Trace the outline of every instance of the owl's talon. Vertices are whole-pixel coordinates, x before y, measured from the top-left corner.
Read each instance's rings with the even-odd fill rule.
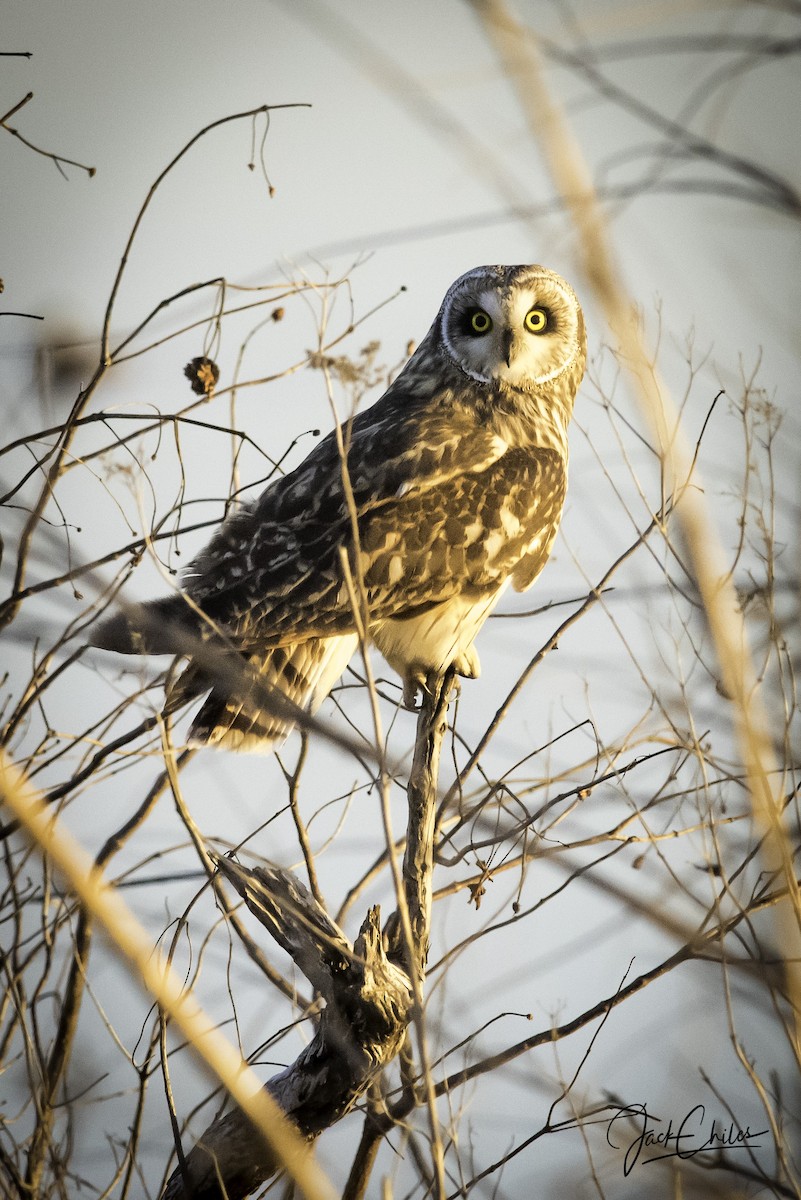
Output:
[[[419,712],[422,706],[422,698],[433,695],[431,682],[436,676],[428,677],[424,672],[420,671],[406,677],[404,681],[403,694],[403,706],[411,711]],[[473,653],[468,661],[460,657],[454,664],[455,668],[458,674],[451,680],[450,696],[458,696],[461,691],[461,681],[459,675],[468,678],[475,678],[479,668],[477,656]],[[418,695],[421,699],[418,703]]]

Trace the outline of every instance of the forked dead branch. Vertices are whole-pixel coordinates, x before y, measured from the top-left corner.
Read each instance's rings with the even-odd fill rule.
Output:
[[[290,956],[325,1002],[313,1039],[297,1060],[265,1085],[271,1095],[309,1141],[350,1112],[403,1047],[415,1010],[415,979],[423,984],[430,932],[433,841],[439,753],[446,728],[447,694],[453,682],[451,677],[431,682],[420,710],[414,766],[409,779],[409,816],[403,874],[406,906],[410,916],[412,943],[408,945],[396,913],[387,935],[382,931],[378,906],[370,909],[353,944],[292,872],[275,868],[247,869],[228,858],[217,858],[219,872],[230,882],[259,921]],[[247,1117],[237,1108],[215,1119],[171,1177],[164,1192],[165,1200],[242,1200],[282,1166],[265,1149]]]

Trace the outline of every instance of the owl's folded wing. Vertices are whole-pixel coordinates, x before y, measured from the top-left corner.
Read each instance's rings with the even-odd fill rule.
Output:
[[[497,463],[509,449],[501,437],[470,419],[449,413],[407,413],[399,420],[397,409],[383,415],[368,409],[371,419],[342,430],[349,442],[345,469],[332,434],[295,471],[270,485],[255,504],[230,517],[187,570],[184,585],[191,598],[225,626],[253,627],[254,610],[267,623],[271,609],[283,609],[296,602],[310,620],[316,597],[342,585],[340,547],[353,547],[353,512],[365,536],[378,510],[391,525],[396,514],[399,522],[415,498],[423,505],[454,479],[478,475]],[[298,622],[302,625],[305,614],[298,610]]]

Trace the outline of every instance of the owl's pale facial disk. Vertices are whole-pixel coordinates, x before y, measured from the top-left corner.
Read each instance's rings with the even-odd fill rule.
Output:
[[[486,383],[501,381],[511,387],[526,390],[548,382],[572,364],[580,350],[583,336],[578,302],[570,286],[558,276],[543,267],[478,268],[459,279],[449,291],[442,309],[442,334],[444,346],[454,362],[473,379]]]

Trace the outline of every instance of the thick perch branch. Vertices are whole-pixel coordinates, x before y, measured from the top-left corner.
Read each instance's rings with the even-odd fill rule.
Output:
[[[353,946],[320,904],[291,872],[275,868],[248,869],[228,858],[217,859],[218,869],[326,1001],[314,1039],[291,1065],[268,1081],[264,1088],[309,1141],[354,1108],[378,1073],[398,1055],[413,1015],[415,986],[405,964],[410,963],[420,991],[428,950],[432,898],[433,836],[440,748],[447,723],[447,702],[453,676],[451,672],[444,678],[431,678],[419,717],[413,766],[408,785],[409,816],[403,878],[412,944],[407,945],[396,913],[384,938],[378,906],[370,909]],[[240,1108],[236,1108],[215,1120],[167,1182],[162,1200],[242,1200],[279,1169]],[[361,1161],[356,1194],[363,1194],[374,1153]]]
[[[413,966],[421,983],[424,979],[429,943],[432,899],[433,847],[441,745],[447,726],[448,702],[455,674],[451,668],[444,676],[428,676],[426,693],[418,721],[413,763],[407,787],[408,803],[408,818],[406,847],[403,864],[403,879],[412,937]]]

